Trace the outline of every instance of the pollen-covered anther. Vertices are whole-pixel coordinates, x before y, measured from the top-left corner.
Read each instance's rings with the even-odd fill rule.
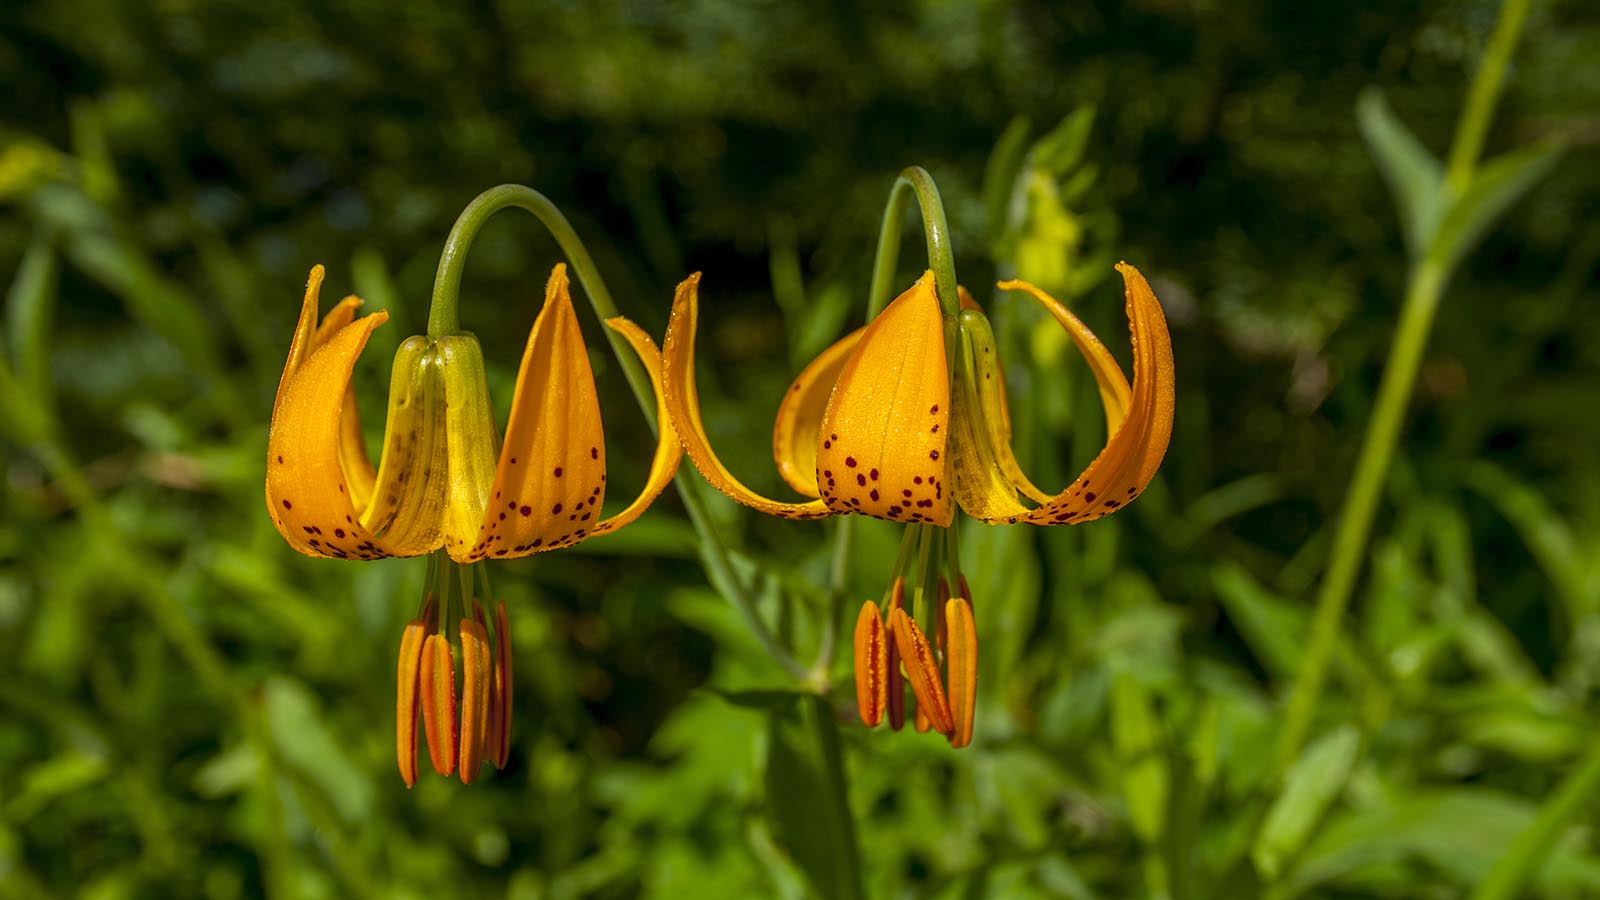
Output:
[[[420,670],[429,617],[425,611],[423,616],[408,623],[403,630],[398,657],[396,705],[396,755],[400,773],[408,788],[414,786],[418,776],[416,735]]]
[[[436,772],[448,776],[454,772],[457,764],[456,705],[452,649],[446,635],[435,632],[428,635],[424,643],[420,666],[420,688],[424,728],[431,762]]]
[[[972,740],[976,693],[977,667],[977,636],[970,602],[961,596],[946,600],[943,620],[947,629],[946,660],[948,675],[948,695],[954,730],[949,736],[952,747],[959,748],[967,746]]]
[[[881,721],[887,704],[888,646],[883,620],[875,601],[866,600],[861,608],[856,625],[854,637],[854,674],[859,715],[864,725],[874,728]]]
[[[490,710],[490,688],[492,680],[492,659],[487,628],[481,607],[474,601],[473,618],[459,621],[463,655],[463,676],[459,744],[459,776],[463,784],[472,784],[484,758]]]
[[[503,769],[509,760],[512,696],[512,680],[509,623],[506,605],[502,602],[496,605],[493,656],[493,673],[490,686],[489,709],[489,721],[486,748],[488,755],[498,769]]]
[[[890,727],[896,731],[902,730],[905,719],[905,686],[900,664],[900,655],[896,639],[891,634],[886,642],[885,657],[886,662],[887,710]],[[897,577],[893,584],[888,610],[888,614],[891,619],[895,611],[903,609],[904,591],[904,580]]]
[[[938,664],[933,651],[924,634],[911,617],[902,609],[897,609],[890,614],[890,628],[894,634],[905,672],[917,701],[919,714],[925,714],[932,728],[947,736],[955,732],[950,708],[943,687]]]

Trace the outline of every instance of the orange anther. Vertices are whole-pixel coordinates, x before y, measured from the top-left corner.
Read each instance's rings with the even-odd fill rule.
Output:
[[[427,628],[425,621],[419,618],[408,623],[404,628],[398,656],[396,707],[396,752],[400,773],[408,788],[414,785],[418,777],[416,735],[420,667]]]
[[[472,783],[482,763],[488,726],[492,661],[488,635],[481,608],[475,601],[472,621],[464,618],[460,622],[460,632],[463,649],[463,675],[459,751],[459,777],[464,784]]]
[[[969,745],[972,737],[976,695],[977,663],[977,639],[971,604],[958,596],[947,601],[945,605],[945,620],[948,630],[947,660],[949,699],[955,732],[950,735],[951,746],[958,748]]]
[[[491,688],[490,716],[491,720],[488,745],[488,752],[496,767],[503,769],[509,758],[513,693],[508,612],[505,603],[501,602],[496,606],[495,615],[494,670]]]
[[[420,674],[423,722],[432,765],[440,775],[453,774],[457,763],[456,708],[452,651],[448,639],[442,634],[436,632],[426,636],[420,666]]]
[[[887,678],[888,672],[887,645],[883,621],[877,603],[867,599],[861,608],[854,633],[854,674],[859,715],[864,725],[874,727],[881,721],[887,702]]]
[[[887,710],[890,727],[896,731],[902,730],[905,720],[905,687],[900,662],[900,655],[896,641],[892,639],[886,641],[885,659],[886,663]],[[902,578],[896,578],[893,584],[888,612],[891,619],[895,610],[903,609],[904,586]]]
[[[919,713],[925,712],[932,727],[947,736],[953,733],[954,727],[950,709],[943,690],[938,664],[923,632],[903,609],[897,609],[890,614],[890,625],[903,660],[906,674],[917,700]]]

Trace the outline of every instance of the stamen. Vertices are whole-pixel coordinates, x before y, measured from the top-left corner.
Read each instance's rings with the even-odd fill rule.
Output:
[[[903,609],[892,611],[890,618],[890,627],[905,663],[904,667],[918,703],[919,716],[925,713],[931,727],[948,737],[954,730],[951,711],[945,696],[936,659],[922,631]]]
[[[885,654],[887,701],[887,710],[890,727],[897,732],[903,728],[905,720],[905,686],[901,669],[899,649],[895,640],[887,640]],[[903,578],[897,577],[893,584],[888,612],[891,621],[895,611],[903,610],[904,590]]]
[[[507,608],[503,601],[496,606],[495,621],[494,671],[491,687],[490,714],[490,736],[488,742],[488,753],[498,769],[503,769],[508,762],[510,745],[513,688],[511,663],[509,622]]]
[[[432,765],[439,774],[448,776],[454,772],[457,764],[456,707],[452,651],[448,639],[441,633],[435,632],[428,635],[425,642],[421,662],[422,709],[425,733]]]
[[[463,649],[463,678],[459,749],[460,765],[459,776],[463,784],[472,784],[483,760],[489,712],[489,689],[492,665],[487,629],[480,604],[474,599],[473,620],[460,620],[460,632]]]
[[[427,629],[426,619],[432,618],[425,612],[423,618],[413,620],[404,627],[398,657],[396,708],[396,753],[400,773],[408,788],[414,786],[418,776],[416,734],[420,668]]]
[[[877,603],[867,599],[860,610],[854,636],[854,673],[859,714],[863,724],[870,728],[875,727],[882,719],[887,701],[887,678],[888,670],[884,624]]]
[[[964,747],[971,743],[975,709],[978,647],[974,619],[970,603],[966,599],[958,597],[947,600],[944,608],[948,631],[948,649],[946,659],[948,672],[949,700],[955,732],[950,734],[950,744],[956,748]]]

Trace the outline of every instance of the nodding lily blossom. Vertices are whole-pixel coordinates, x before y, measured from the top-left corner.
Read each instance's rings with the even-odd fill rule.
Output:
[[[1062,491],[1047,495],[1024,475],[1010,447],[1010,421],[994,339],[983,313],[963,290],[960,318],[948,331],[929,271],[872,321],[824,350],[793,381],[779,405],[772,444],[780,476],[805,499],[789,501],[766,498],[742,484],[715,455],[701,419],[694,370],[698,275],[679,285],[663,347],[663,379],[668,411],[692,463],[711,484],[732,499],[769,514],[796,519],[855,513],[913,525],[949,527],[958,509],[987,524],[1078,524],[1110,514],[1135,499],[1152,479],[1168,447],[1174,410],[1174,364],[1164,313],[1147,282],[1134,267],[1121,262],[1133,354],[1132,383],[1095,335],[1061,303],[1024,281],[1003,281],[998,287],[1030,295],[1062,326],[1091,367],[1105,410],[1108,441],[1088,467]],[[932,567],[922,567],[917,616],[904,607],[903,576],[918,577],[909,564],[916,528],[909,531],[883,611],[869,599],[858,617],[855,646],[858,701],[863,722],[874,726],[886,712],[895,728],[903,722],[901,674],[914,690],[919,723],[944,733],[957,747],[970,741],[977,651],[969,593],[951,552],[945,551],[951,580],[938,575],[937,604]],[[931,645],[917,619],[938,626]],[[947,333],[960,342],[947,349]]]
[[[493,641],[465,564],[541,553],[620,528],[637,518],[671,480],[682,454],[658,387],[659,439],[645,487],[629,505],[607,519],[600,516],[606,485],[605,444],[595,383],[569,291],[565,265],[556,265],[525,347],[503,443],[496,435],[480,346],[471,333],[409,337],[394,358],[382,455],[375,468],[365,449],[351,380],[353,367],[373,331],[388,318],[382,310],[356,319],[361,299],[347,296],[317,323],[322,266],[312,269],[273,411],[267,458],[266,501],[272,520],[288,544],[305,555],[349,559],[435,554],[428,595],[417,618],[404,628],[398,669],[397,754],[408,787],[416,780],[416,723],[419,700],[432,763],[442,775],[459,768],[462,781],[471,783],[485,757],[504,767],[509,749],[511,694],[508,619],[503,603],[495,607]],[[625,318],[605,322],[628,341],[659,385],[659,353],[648,336]],[[458,730],[453,647],[446,629],[453,595],[462,613],[455,633],[464,663]]]

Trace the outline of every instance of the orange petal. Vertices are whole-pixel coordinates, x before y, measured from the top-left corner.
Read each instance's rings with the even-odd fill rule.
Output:
[[[843,366],[823,418],[816,464],[820,492],[830,511],[856,512],[900,522],[922,521],[947,526],[953,519],[954,497],[945,484],[948,461],[945,457],[950,403],[944,327],[930,271],[872,321]]]
[[[694,353],[698,314],[697,286],[700,276],[696,273],[683,281],[676,290],[671,317],[663,345],[662,383],[671,422],[696,469],[713,487],[736,501],[769,514],[789,518],[818,518],[829,514],[827,507],[819,500],[800,503],[771,500],[746,487],[721,462],[711,447],[702,419],[695,377]]]
[[[476,543],[465,555],[465,561],[523,556],[579,542],[595,530],[605,491],[606,468],[601,414],[588,355],[570,295],[565,265],[557,264],[547,284],[544,305],[529,336],[517,380],[494,487]]]
[[[821,424],[831,394],[845,363],[865,332],[864,327],[847,335],[827,348],[803,369],[785,393],[776,417],[773,436],[774,457],[781,476],[798,493],[811,497],[819,497],[816,460]]]
[[[474,618],[460,620],[460,632],[463,649],[463,677],[459,745],[459,775],[463,784],[472,784],[483,761],[488,726],[490,685],[492,678],[492,661],[488,635],[481,608],[474,600]]]
[[[416,733],[420,668],[427,625],[422,617],[408,623],[403,631],[398,657],[396,708],[396,751],[400,773],[408,788],[414,785],[418,777]]]
[[[902,657],[907,678],[917,699],[919,715],[925,713],[932,727],[947,736],[953,734],[954,728],[951,711],[944,692],[938,664],[931,648],[921,630],[902,608],[890,613],[890,626]]]
[[[273,412],[269,436],[266,496],[277,529],[295,549],[308,555],[366,559],[390,554],[390,550],[362,525],[345,472],[345,406],[352,398],[349,389],[352,370],[372,331],[388,318],[381,310],[345,325],[314,350],[307,311],[313,319],[321,270],[313,270],[305,304]]]
[[[1043,306],[1066,331],[1089,365],[1098,387],[1105,413],[1108,434],[1114,433],[1127,414],[1131,391],[1120,367],[1103,344],[1084,323],[1061,303],[1032,284],[1017,279],[997,283],[1000,290],[1017,290],[1025,292]]]
[[[612,317],[605,324],[623,337],[638,356],[647,370],[656,399],[657,445],[645,486],[633,502],[619,512],[601,521],[591,534],[597,535],[613,531],[635,520],[660,494],[671,481],[682,458],[682,445],[672,424],[661,385],[661,357],[652,339],[634,323],[624,317]]]
[[[977,669],[977,642],[974,619],[970,604],[964,599],[957,597],[946,601],[944,617],[947,629],[947,662],[950,704],[954,730],[950,737],[951,745],[957,748],[964,747],[971,743],[975,709]]]
[[[887,701],[887,663],[885,633],[882,616],[876,603],[868,599],[863,605],[859,613],[854,635],[854,675],[860,719],[868,728],[875,727],[882,719]]]
[[[1174,409],[1174,366],[1170,337],[1161,305],[1140,273],[1126,262],[1117,264],[1126,284],[1126,303],[1132,338],[1134,378],[1126,417],[1110,437],[1105,447],[1078,479],[1044,505],[1028,513],[1023,520],[1037,524],[1077,523],[1105,516],[1131,501],[1145,488],[1162,461],[1170,439]]]
[[[456,705],[452,651],[449,641],[443,634],[435,632],[426,637],[420,667],[423,722],[431,761],[436,773],[449,776],[457,766]]]
[[[491,714],[495,722],[490,732],[498,738],[490,741],[489,752],[497,768],[504,768],[509,758],[512,712],[513,688],[510,647],[509,620],[505,602],[499,602],[495,612],[494,679]]]

